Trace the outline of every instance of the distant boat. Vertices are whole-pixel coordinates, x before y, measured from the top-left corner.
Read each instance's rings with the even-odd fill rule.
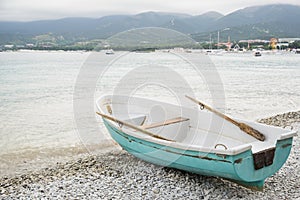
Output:
[[[235,182],[251,189],[262,190],[265,179],[277,172],[286,161],[289,155],[292,145],[293,136],[297,135],[295,131],[288,130],[277,127],[241,120],[236,120],[226,116],[194,99],[189,97],[190,99],[200,105],[200,109],[184,107],[158,101],[142,98],[115,95],[113,96],[104,96],[97,100],[96,105],[106,127],[114,140],[122,147],[131,154],[141,159],[158,165],[170,167],[204,175],[221,177]]]
[[[107,55],[111,55],[114,54],[114,51],[111,49],[107,50],[106,53]]]
[[[257,51],[254,53],[255,58],[256,57],[257,57],[262,55],[261,52]]]

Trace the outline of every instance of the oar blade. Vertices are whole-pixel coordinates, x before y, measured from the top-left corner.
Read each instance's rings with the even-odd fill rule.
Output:
[[[265,140],[265,136],[257,130],[251,127],[246,124],[242,123],[240,123],[240,126],[239,126],[241,130],[252,136],[261,141],[264,141]]]

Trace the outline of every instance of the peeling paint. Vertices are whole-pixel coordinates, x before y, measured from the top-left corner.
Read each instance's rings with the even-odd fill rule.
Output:
[[[238,164],[242,162],[243,158],[240,158],[236,160],[235,159],[234,163]]]

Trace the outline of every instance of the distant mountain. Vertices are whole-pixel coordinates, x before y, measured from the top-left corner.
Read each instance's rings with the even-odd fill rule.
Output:
[[[228,29],[223,35],[224,40],[229,34],[233,40],[250,39],[269,39],[272,37],[300,37],[300,6],[289,5],[283,4],[272,4],[274,5],[257,6],[249,7],[242,9],[236,11],[218,19],[218,20],[204,31],[200,31],[192,36],[196,37],[198,40],[202,40],[208,37],[209,32],[213,32],[219,30]],[[216,39],[216,36],[213,37]]]
[[[0,45],[11,43],[19,44],[31,42],[33,43],[42,38],[47,38],[53,42],[69,43],[97,39],[104,39],[119,32],[142,27],[159,27],[172,29],[184,33],[189,34],[199,41],[208,40],[210,33],[215,37],[218,30],[221,31],[221,39],[225,39],[229,34],[233,40],[278,37],[300,37],[300,6],[281,4],[270,5],[249,7],[235,11],[225,16],[216,12],[208,12],[201,15],[195,16],[185,14],[154,12],[147,12],[134,15],[115,15],[102,17],[97,19],[89,18],[67,18],[56,20],[48,20],[28,22],[0,22]],[[226,33],[223,31],[226,27]]]
[[[300,8],[299,6],[280,4],[275,4],[273,5],[257,6],[249,7],[242,9],[238,10],[223,17],[218,20],[211,28],[212,29],[215,27],[221,28],[232,27],[240,26],[249,24],[266,23],[274,22],[281,23],[294,23],[299,21],[300,13]]]
[[[201,15],[187,17],[174,19],[165,24],[162,24],[162,27],[173,29],[181,32],[191,34],[189,33],[194,33],[206,31],[211,25],[216,23],[216,21],[224,16],[224,15],[221,14],[217,12],[208,12]]]

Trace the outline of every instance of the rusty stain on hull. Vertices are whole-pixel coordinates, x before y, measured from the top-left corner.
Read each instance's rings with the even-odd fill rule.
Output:
[[[284,144],[280,147],[285,148],[291,146],[293,144],[287,143],[289,144]]]
[[[238,164],[242,162],[243,158],[240,158],[236,160],[235,159],[234,163]]]

